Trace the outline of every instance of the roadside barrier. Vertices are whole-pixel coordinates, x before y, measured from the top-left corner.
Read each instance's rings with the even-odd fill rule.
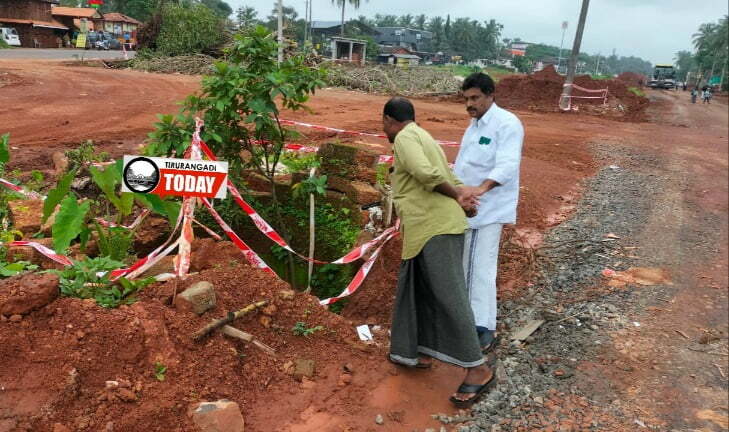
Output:
[[[577,85],[573,83],[569,84],[567,83],[563,85],[564,88],[568,87],[572,87],[573,89],[592,94],[601,94],[598,96],[580,96],[570,95],[568,96],[563,93],[561,96],[560,100],[560,104],[563,98],[567,98],[568,102],[567,107],[562,110],[567,111],[571,109],[572,99],[603,99],[603,105],[607,104],[607,101],[609,90],[608,88],[602,89],[588,89]]]
[[[399,234],[399,222],[383,231],[378,237],[357,247],[339,259],[329,262],[311,259],[295,251],[243,198],[232,182],[228,180],[227,187],[236,202],[253,221],[255,226],[268,238],[286,250],[307,261],[319,264],[348,264],[364,257],[369,250],[376,246],[375,250],[358,270],[350,283],[338,296],[321,300],[319,304],[326,305],[334,303],[352,294],[360,287],[380,253],[384,245]],[[191,255],[191,245],[193,238],[192,223],[198,224],[216,238],[221,239],[218,235],[195,220],[193,216],[197,198],[184,198],[174,227],[168,239],[149,254],[128,267],[109,272],[112,281],[124,277],[131,279],[138,277],[178,247],[178,253],[174,261],[176,277],[185,278],[189,270]],[[209,200],[204,198],[200,200],[228,237],[244,255],[251,265],[275,276],[275,272],[240,238],[215,210]],[[191,144],[184,157],[196,160],[202,159],[203,154],[211,160],[217,160],[213,152],[200,137],[200,130],[204,124],[198,118]],[[48,258],[65,266],[73,265],[73,260],[37,242],[25,241],[14,241],[4,244],[7,246],[32,247]],[[46,199],[42,195],[26,190],[4,179],[0,179],[0,184],[29,198]],[[145,209],[128,228],[135,228],[144,218],[149,210]],[[157,275],[157,280],[169,280],[170,274]],[[109,222],[97,219],[106,226],[118,226]],[[307,146],[301,146],[295,150],[300,150]],[[175,237],[179,229],[180,235]]]

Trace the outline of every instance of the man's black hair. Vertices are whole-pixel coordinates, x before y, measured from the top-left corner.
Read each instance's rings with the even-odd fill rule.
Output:
[[[414,107],[408,99],[403,97],[393,97],[384,106],[383,114],[390,117],[399,122],[411,121],[415,121],[415,112]]]
[[[475,72],[467,77],[464,81],[462,85],[462,92],[472,88],[478,88],[486,95],[490,95],[494,93],[495,89],[495,84],[492,78],[488,75],[481,72]]]

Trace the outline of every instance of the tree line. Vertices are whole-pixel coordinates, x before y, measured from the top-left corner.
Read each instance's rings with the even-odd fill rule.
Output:
[[[693,37],[694,52],[683,50],[676,53],[674,59],[677,70],[678,79],[683,81],[688,77],[689,83],[701,85],[706,83],[713,77],[717,77],[723,85],[723,89],[727,89],[729,82],[729,71],[727,65],[729,58],[729,14],[715,22],[701,24]]]
[[[208,7],[216,15],[222,19],[226,19],[233,13],[233,9],[228,3],[223,0],[105,0],[104,4],[99,8],[100,13],[118,12],[144,22],[150,19],[154,13],[167,3],[176,4],[182,6],[194,6],[198,4]],[[88,0],[61,0],[59,5],[70,7],[88,7]]]
[[[581,52],[578,57],[577,74],[618,75],[624,72],[634,72],[650,76],[653,66],[651,62],[635,56],[619,56],[614,53],[608,56]],[[528,72],[536,62],[546,60],[561,60],[562,71],[566,70],[570,48],[563,48],[560,55],[560,47],[543,44],[530,44],[526,50],[526,55],[520,58],[516,56],[513,61],[516,68],[522,72]],[[512,41],[506,38],[505,42],[508,46],[512,42],[518,42],[518,39]]]

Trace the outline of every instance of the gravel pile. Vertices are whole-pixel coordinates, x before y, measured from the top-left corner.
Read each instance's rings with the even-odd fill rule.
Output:
[[[471,416],[462,417],[437,416],[445,424],[459,424],[458,432],[505,431],[518,430],[522,427],[541,428],[549,426],[559,430],[566,418],[579,422],[583,411],[588,411],[589,401],[575,383],[575,366],[609,341],[606,332],[634,325],[627,317],[638,308],[638,300],[631,290],[612,290],[597,286],[603,269],[624,270],[635,264],[628,258],[631,238],[648,219],[651,211],[649,197],[660,193],[662,180],[650,174],[614,166],[603,168],[589,183],[573,217],[548,233],[544,245],[539,251],[541,275],[524,298],[499,304],[502,340],[499,351],[498,386],[472,408]],[[539,329],[523,342],[511,342],[507,338],[532,320],[546,320]],[[585,415],[586,424],[580,426],[596,430],[615,430],[609,419]],[[570,415],[552,419],[543,416],[538,412],[550,404],[558,404],[564,412],[575,410]],[[622,417],[620,404],[611,404],[609,399],[604,404],[614,417]],[[620,232],[621,239],[604,237],[610,232]],[[609,155],[610,148],[597,148],[597,152]],[[644,294],[652,288],[642,288]]]

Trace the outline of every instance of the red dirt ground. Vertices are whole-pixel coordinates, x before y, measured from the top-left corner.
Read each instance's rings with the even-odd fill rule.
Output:
[[[355,340],[354,326],[363,323],[387,325],[399,258],[399,242],[390,243],[367,280],[340,317],[325,312],[310,295],[298,294],[292,302],[276,297],[284,285],[241,264],[208,269],[185,284],[204,279],[215,283],[219,307],[202,317],[177,313],[165,303],[172,288],[168,283],[145,291],[139,303],[107,312],[86,301],[64,298],[24,318],[20,323],[0,322],[0,389],[0,430],[50,431],[56,421],[76,430],[104,430],[111,421],[115,431],[157,430],[193,430],[185,413],[192,402],[228,398],[239,402],[249,431],[315,432],[324,431],[399,431],[441,426],[428,416],[437,412],[453,412],[446,398],[462,379],[462,371],[439,364],[424,378],[422,371],[404,371],[384,361],[386,333],[374,333],[381,346],[366,346]],[[11,131],[11,168],[50,170],[50,152],[74,147],[84,139],[95,139],[100,149],[116,156],[134,151],[149,132],[156,113],[174,112],[176,102],[197,88],[198,78],[62,66],[54,63],[0,61],[0,70],[19,78],[4,84],[0,93],[0,132]],[[606,137],[636,137],[637,146],[657,146],[656,133],[668,140],[681,140],[672,134],[683,129],[657,124],[615,122],[594,116],[517,110],[526,130],[518,228],[547,229],[569,213],[580,190],[581,181],[593,174],[597,166],[588,149],[590,141]],[[358,131],[380,132],[380,109],[388,97],[336,90],[319,91],[310,104],[313,112],[288,114],[288,118]],[[276,359],[217,334],[199,345],[190,341],[188,334],[214,317],[263,297],[275,299],[278,308],[268,328],[260,320],[261,312],[235,323],[278,350]],[[419,122],[438,139],[459,140],[468,120],[462,104],[418,99],[415,104]],[[527,280],[521,275],[524,268],[516,249],[499,278],[501,296],[516,295]],[[138,392],[136,402],[100,400],[105,380],[127,379]],[[282,370],[286,362],[296,357],[317,360],[317,372],[312,383],[300,384]],[[297,320],[328,329],[307,339],[291,335],[290,329]],[[702,194],[703,204],[726,212],[726,196]],[[170,368],[163,383],[153,377],[154,363],[161,360]],[[338,386],[343,366],[349,363],[354,371],[352,384]],[[716,178],[717,170],[696,170],[703,179]],[[647,375],[630,375],[632,383],[647,384]],[[373,425],[376,414],[382,414],[387,420],[384,426]],[[646,400],[640,409],[664,413]],[[388,144],[370,139],[373,146],[387,152]],[[314,134],[310,136],[319,142],[327,134]],[[456,149],[448,149],[449,158],[454,158]],[[674,313],[672,320],[688,319]],[[726,269],[726,255],[719,262]]]

